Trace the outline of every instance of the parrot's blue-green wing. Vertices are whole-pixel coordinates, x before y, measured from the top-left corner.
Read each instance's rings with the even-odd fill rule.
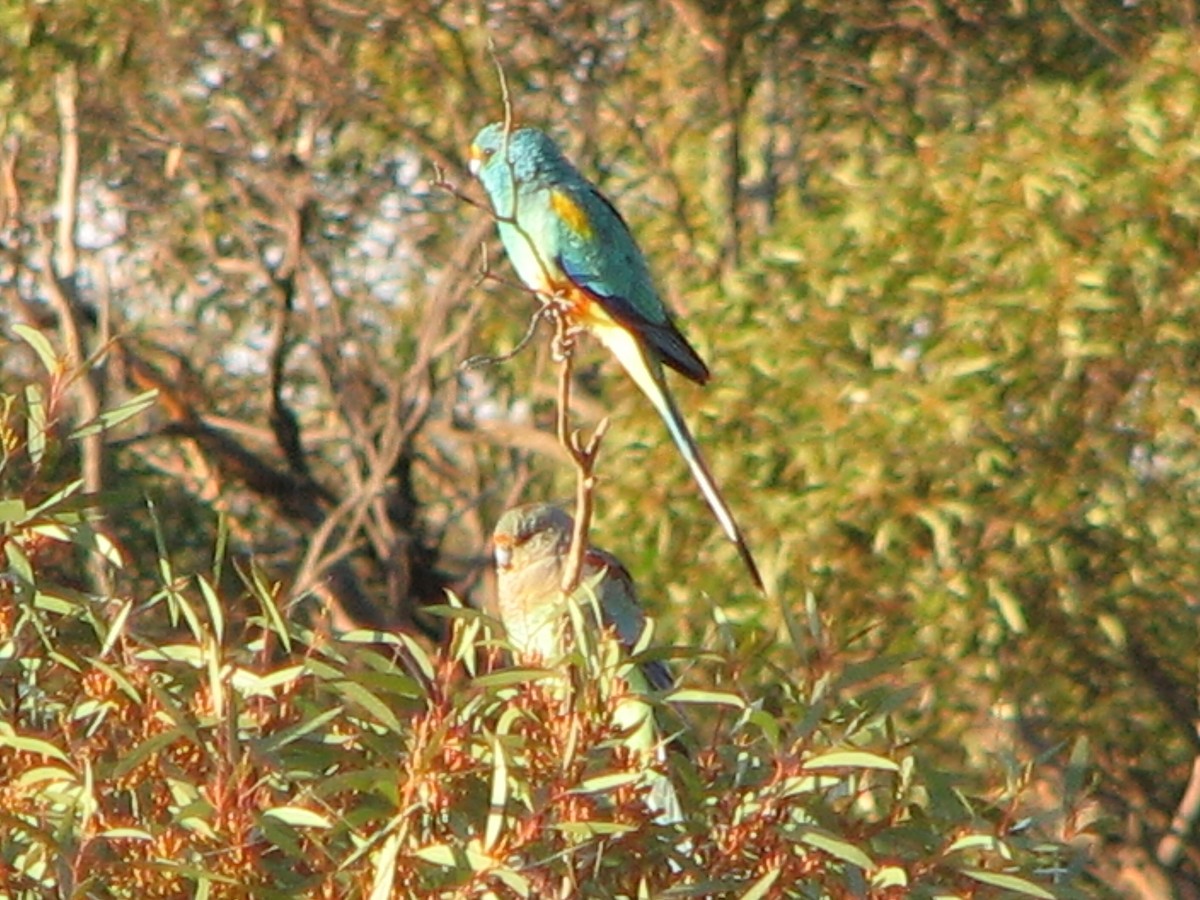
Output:
[[[677,327],[656,292],[646,263],[623,217],[604,195],[581,178],[579,186],[556,186],[556,206],[570,211],[568,218],[574,219],[573,238],[560,242],[556,263],[573,284],[601,305],[616,322],[637,335],[659,360],[699,384],[707,383],[710,376],[707,366]]]

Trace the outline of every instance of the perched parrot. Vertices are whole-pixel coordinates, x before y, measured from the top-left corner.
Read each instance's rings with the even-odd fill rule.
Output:
[[[493,542],[498,582],[498,612],[512,646],[524,661],[552,662],[563,655],[562,635],[568,612],[568,599],[560,587],[575,525],[572,517],[556,505],[538,503],[513,508],[505,512],[494,529]],[[612,554],[589,546],[585,552],[579,585],[574,594],[585,614],[594,607],[591,601],[593,594],[601,614],[602,627],[610,629],[626,651],[632,649],[641,637],[647,623],[629,572]],[[673,687],[675,681],[666,665],[660,661],[649,661],[639,667],[649,689],[665,691]]]
[[[493,537],[498,583],[497,609],[512,647],[522,662],[551,664],[561,659],[566,649],[563,638],[570,619],[569,600],[560,587],[573,533],[573,518],[562,509],[550,504],[531,504],[507,510],[497,524]],[[631,691],[617,702],[613,715],[614,722],[627,736],[627,745],[646,762],[647,806],[657,813],[656,822],[669,825],[683,820],[676,790],[667,777],[650,766],[665,759],[663,743],[656,726],[653,707],[643,697],[650,690],[665,691],[674,687],[674,678],[665,663],[653,659],[626,670],[624,677]],[[600,549],[586,549],[581,580],[573,595],[587,622],[596,622],[591,613],[598,605],[604,630],[611,632],[627,651],[632,649],[645,629],[645,618],[630,575],[616,558]]]
[[[659,413],[727,537],[733,542],[760,592],[764,590],[759,571],[738,524],[718,488],[665,382],[664,363],[700,385],[709,381],[709,370],[674,322],[654,286],[647,264],[620,212],[568,161],[547,134],[529,127],[506,132],[502,123],[493,123],[480,131],[470,148],[470,167],[489,195],[508,257],[522,281],[545,300],[564,308],[571,326],[591,332],[611,351]]]

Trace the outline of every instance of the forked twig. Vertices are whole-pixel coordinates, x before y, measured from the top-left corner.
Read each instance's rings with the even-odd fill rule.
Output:
[[[609,425],[609,420],[606,416],[598,424],[590,437],[584,442],[580,430],[570,428],[570,391],[575,336],[567,318],[557,304],[551,304],[544,308],[554,316],[556,331],[554,341],[554,354],[560,363],[557,428],[558,439],[570,456],[577,470],[574,530],[561,585],[563,592],[569,595],[579,585],[592,517],[595,482],[595,465],[604,435]]]
[[[516,357],[530,343],[540,322],[552,314],[550,307],[542,306],[532,316],[526,331],[511,351],[498,355],[477,354],[463,360],[459,365],[459,369],[464,371],[481,367],[505,363]]]

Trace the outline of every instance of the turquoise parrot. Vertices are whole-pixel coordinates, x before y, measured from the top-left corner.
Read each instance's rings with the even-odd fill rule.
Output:
[[[506,132],[503,124],[493,123],[480,131],[470,148],[470,168],[486,189],[496,214],[499,233],[513,267],[523,282],[545,300],[564,310],[572,328],[591,332],[611,351],[658,412],[728,538],[733,542],[760,592],[764,585],[752,554],[667,386],[662,366],[667,365],[696,383],[705,384],[711,376],[707,367],[679,329],[656,291],[645,259],[620,213],[564,156],[547,134],[529,127]]]
[[[568,599],[561,586],[575,522],[563,509],[550,504],[532,504],[507,510],[496,525],[493,537],[498,586],[497,609],[510,643],[521,662],[553,664],[563,657],[565,628],[571,620]],[[621,672],[630,691],[616,701],[612,720],[626,736],[626,744],[643,760],[648,807],[657,813],[656,822],[667,825],[682,821],[682,811],[672,781],[652,766],[666,760],[663,743],[655,721],[653,707],[643,698],[650,690],[667,691],[674,687],[674,678],[665,663],[651,659]],[[585,552],[581,583],[573,594],[586,622],[596,623],[591,611],[599,608],[603,630],[612,634],[628,653],[642,636],[646,621],[630,574],[613,555],[590,547]]]

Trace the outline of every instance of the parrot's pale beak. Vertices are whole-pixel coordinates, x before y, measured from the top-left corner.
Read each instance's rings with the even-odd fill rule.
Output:
[[[497,543],[494,548],[494,552],[497,568],[502,569],[506,569],[510,567],[512,562],[512,547],[508,544]],[[473,160],[472,165],[475,165]]]
[[[472,175],[478,177],[482,167],[482,158],[476,148],[472,147],[469,152],[468,169]]]

